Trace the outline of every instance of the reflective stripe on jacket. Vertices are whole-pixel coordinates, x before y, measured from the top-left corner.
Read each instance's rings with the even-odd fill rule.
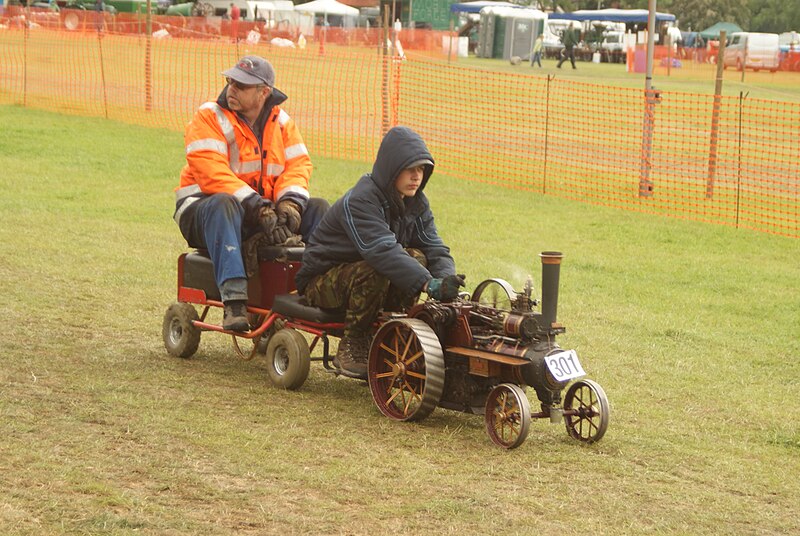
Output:
[[[175,220],[179,221],[182,212],[190,202],[204,194],[227,193],[235,196],[241,201],[252,195],[257,195],[276,203],[286,196],[304,206],[309,196],[308,187],[312,166],[305,144],[293,120],[278,106],[273,106],[266,121],[262,140],[258,140],[249,126],[234,112],[223,107],[217,102],[207,102],[200,107],[185,133],[186,158],[187,163],[182,170],[179,185],[176,189],[176,209]],[[192,198],[189,203],[183,201]]]

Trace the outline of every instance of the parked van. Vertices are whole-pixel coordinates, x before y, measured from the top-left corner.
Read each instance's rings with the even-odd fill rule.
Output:
[[[624,62],[626,57],[625,42],[625,32],[613,30],[603,32],[603,37],[599,47],[606,61],[615,63]]]
[[[738,70],[745,68],[750,68],[756,71],[763,69],[775,72],[779,65],[779,34],[769,33],[735,32],[729,37],[724,54],[724,67],[734,67]]]

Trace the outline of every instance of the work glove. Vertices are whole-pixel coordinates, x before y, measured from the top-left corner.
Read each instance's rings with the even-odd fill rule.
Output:
[[[455,275],[449,275],[441,279],[437,278],[431,279],[428,284],[427,293],[430,297],[438,301],[448,302],[453,300],[458,296],[459,288],[465,286],[465,276],[460,273]]]
[[[259,224],[262,230],[268,237],[273,235],[277,225],[278,217],[274,209],[269,206],[262,206],[259,210]]]
[[[291,237],[295,234],[291,232],[285,224],[278,223],[275,227],[271,235],[273,245],[279,245],[283,244]]]
[[[278,203],[276,209],[280,223],[284,224],[292,234],[298,234],[301,222],[301,216],[299,204],[289,200],[285,200]]]

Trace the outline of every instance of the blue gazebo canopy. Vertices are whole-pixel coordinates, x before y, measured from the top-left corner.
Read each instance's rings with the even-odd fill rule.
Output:
[[[649,11],[644,9],[603,9],[599,10],[581,10],[568,13],[551,13],[547,15],[550,20],[555,19],[585,21],[599,21],[633,23],[642,23],[648,21]],[[676,17],[672,14],[656,12],[656,22],[676,21]]]
[[[480,13],[481,9],[488,7],[499,7],[522,8],[528,7],[507,2],[491,1],[473,1],[471,2],[455,3],[450,6],[451,13],[455,13],[459,12],[466,13]]]

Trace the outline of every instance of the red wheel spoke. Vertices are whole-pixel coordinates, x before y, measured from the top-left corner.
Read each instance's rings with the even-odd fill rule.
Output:
[[[410,338],[404,340],[404,347],[402,355],[404,356],[408,355],[409,351],[414,339],[412,337],[408,337]]]
[[[379,348],[383,349],[393,356],[397,359],[399,359],[399,354],[396,349],[392,349],[387,346],[383,343],[381,343]]]
[[[420,350],[412,356],[406,360],[404,360],[404,364],[406,365],[410,365],[411,364],[424,355],[424,353]]]
[[[401,389],[397,389],[387,400],[386,403],[387,405],[391,403],[402,391]],[[392,392],[393,385],[390,384],[387,390],[387,394]]]
[[[404,386],[408,387],[408,392],[415,398],[420,398],[415,389],[407,382],[409,381],[404,381]]]
[[[426,375],[413,371],[406,371],[406,375],[415,378],[422,380],[422,381],[426,380]]]
[[[415,395],[409,398],[405,406],[404,411],[405,414],[408,414],[409,408],[411,404],[415,399],[419,399],[419,397]]]
[[[401,394],[401,398],[403,409],[404,407],[403,414],[407,416],[407,409],[406,393],[405,389],[401,386],[398,388]]]

